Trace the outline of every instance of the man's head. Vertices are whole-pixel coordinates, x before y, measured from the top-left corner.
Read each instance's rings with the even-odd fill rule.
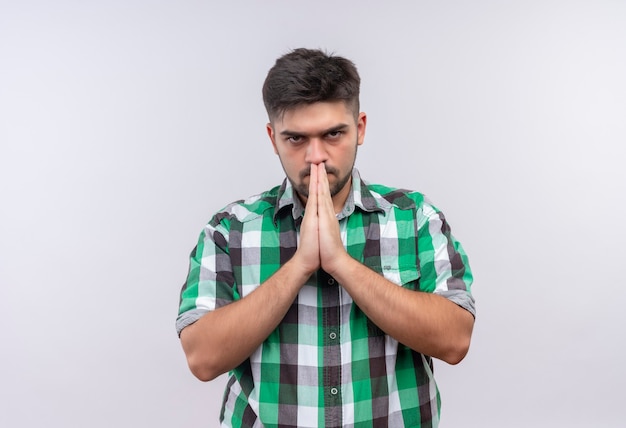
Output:
[[[300,106],[321,102],[343,101],[353,113],[356,120],[359,110],[360,77],[354,64],[349,60],[339,56],[333,56],[322,51],[299,48],[279,58],[269,72],[263,86],[263,99],[269,118],[271,122],[280,117],[287,111]]]
[[[344,58],[330,56],[318,50],[297,49],[277,60],[276,64],[269,72],[263,88],[264,100],[270,120],[267,130],[275,152],[279,157],[284,170],[298,195],[305,204],[308,199],[310,165],[324,163],[327,172],[331,195],[336,209],[342,208],[351,186],[351,177],[358,146],[363,143],[366,124],[366,114],[359,111],[359,76],[353,63]]]

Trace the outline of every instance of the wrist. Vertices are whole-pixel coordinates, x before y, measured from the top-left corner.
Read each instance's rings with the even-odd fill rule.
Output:
[[[297,281],[303,284],[307,281],[314,272],[320,267],[311,265],[310,263],[306,263],[300,256],[297,251],[292,258],[286,262],[283,268],[288,269]]]
[[[342,283],[342,276],[350,275],[348,274],[353,268],[355,263],[360,264],[359,262],[350,256],[346,251],[340,254],[333,257],[326,263],[322,267],[326,272],[335,278]]]

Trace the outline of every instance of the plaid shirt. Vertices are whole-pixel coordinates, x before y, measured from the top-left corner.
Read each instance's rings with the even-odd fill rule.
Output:
[[[279,325],[253,354],[242,364],[230,372],[220,417],[223,426],[244,427],[429,427],[438,425],[441,399],[433,377],[433,365],[430,357],[416,352],[387,335],[370,321],[336,280],[321,269],[309,278]],[[352,191],[343,210],[338,216],[343,243],[350,255],[394,283],[412,290],[441,294],[475,314],[470,288],[472,277],[465,252],[452,235],[443,214],[425,200],[422,194],[364,183],[355,168],[353,172]],[[177,327],[178,333],[206,313],[246,296],[278,270],[296,251],[304,208],[286,179],[281,186],[246,200],[233,203],[215,215],[202,232],[196,247],[191,254],[188,278],[182,290]]]

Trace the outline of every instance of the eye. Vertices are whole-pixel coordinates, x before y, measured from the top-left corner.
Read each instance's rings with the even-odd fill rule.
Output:
[[[294,135],[289,137],[288,136],[287,141],[290,143],[295,144],[299,144],[303,142],[304,140],[305,139],[301,136]]]
[[[335,130],[328,133],[327,136],[330,139],[336,139],[340,138],[343,134],[344,132],[339,130]]]

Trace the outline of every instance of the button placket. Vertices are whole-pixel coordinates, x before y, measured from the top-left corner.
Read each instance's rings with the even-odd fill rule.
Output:
[[[342,364],[341,347],[339,341],[341,322],[341,291],[338,281],[323,270],[319,270],[317,278],[321,295],[322,309],[321,317],[323,329],[323,351],[322,382],[324,386],[325,403],[327,407],[324,413],[324,426],[342,426],[342,394],[341,390],[342,378]]]

